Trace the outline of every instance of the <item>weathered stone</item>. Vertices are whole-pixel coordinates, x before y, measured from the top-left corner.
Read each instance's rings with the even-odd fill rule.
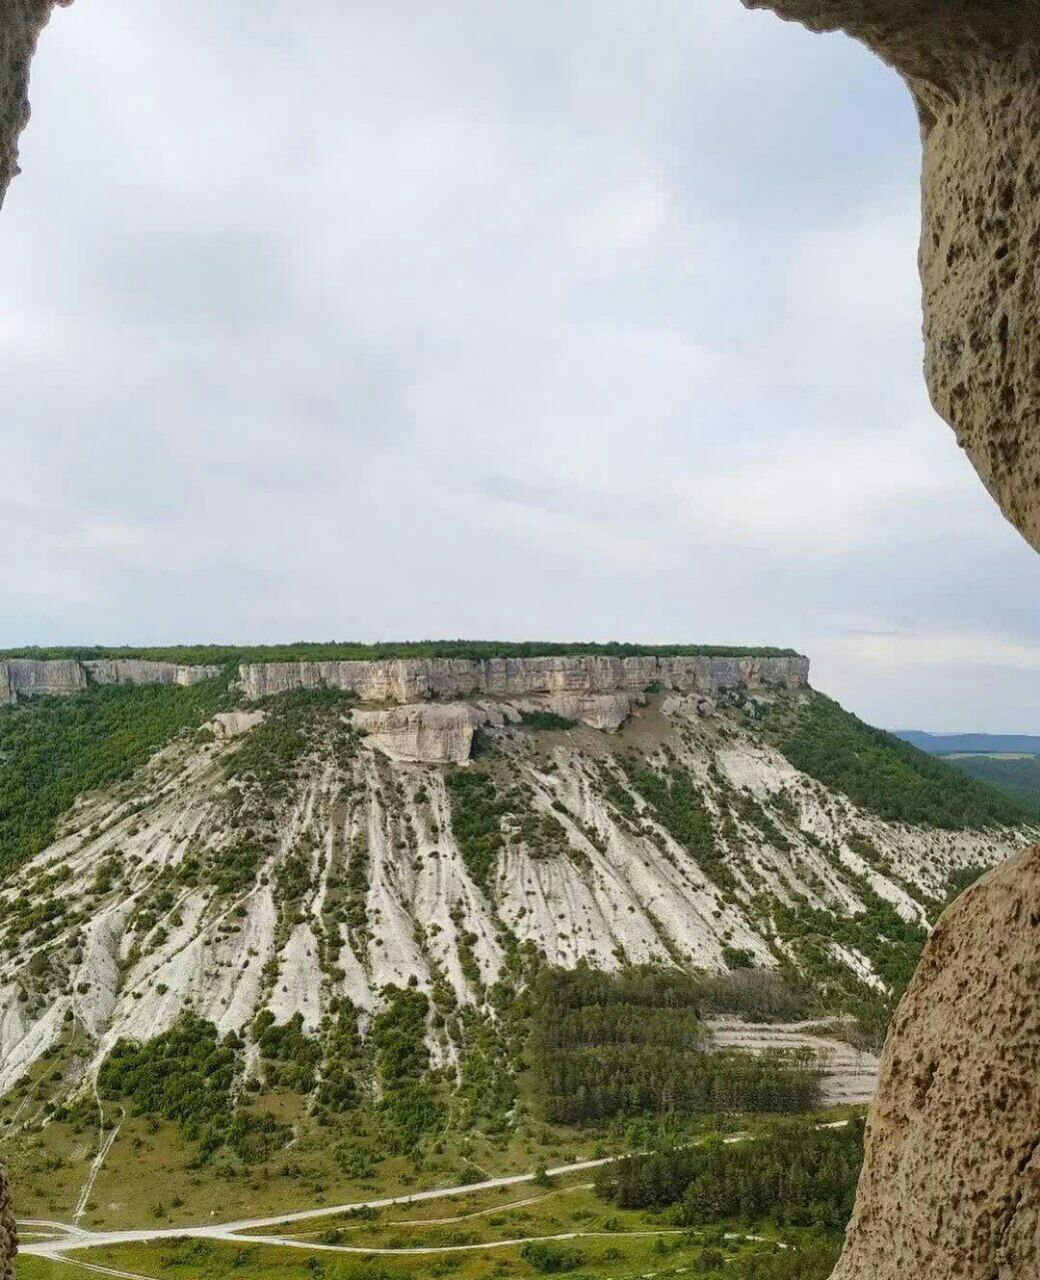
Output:
[[[21,698],[36,696],[71,696],[83,691],[91,684],[173,685],[186,686],[216,676],[221,669],[217,666],[182,666],[170,663],[131,659],[105,659],[82,662],[70,659],[48,660],[11,658],[0,661],[0,704],[17,702]]]
[[[548,695],[542,700],[546,709],[562,717],[573,719],[600,731],[617,732],[632,713],[632,697],[625,694],[556,693]]]
[[[55,3],[67,5],[72,0],[0,0],[0,208],[10,181],[18,172],[18,138],[30,115],[28,88],[30,64],[40,31],[46,24]]]
[[[867,45],[903,75],[916,101],[924,142],[922,234],[920,260],[924,294],[926,379],[933,402],[1009,520],[1040,550],[1040,319],[1036,262],[1040,240],[1040,0],[742,0],[750,8],[768,8],[817,30],[844,30]]]
[[[878,1093],[868,1125],[866,1159],[845,1251],[834,1280],[949,1280],[1023,1280],[1040,1275],[1040,937],[1040,847],[994,869],[947,910],[929,940],[917,972],[893,1022],[881,1065]]]
[[[266,717],[266,713],[262,711],[231,711],[216,714],[210,724],[215,738],[222,741],[232,740],[249,732],[260,724]]]
[[[1037,259],[1040,231],[1040,0],[743,0],[749,8],[768,8],[817,30],[841,29],[868,45],[902,74],[916,101],[924,144],[921,267],[924,295],[926,380],[933,400],[1010,521],[1040,550],[1040,317],[1037,313]],[[1035,850],[993,872],[949,909],[936,929],[889,1033],[853,1219],[834,1280],[1026,1280],[1040,1274],[1040,853]]]
[[[366,734],[366,745],[375,748],[392,759],[405,762],[442,763],[462,763],[469,760],[475,729],[492,721],[500,725],[505,722],[503,714],[465,703],[419,703],[382,710],[355,709],[352,717],[354,725]]]
[[[6,1173],[0,1165],[0,1280],[13,1280],[14,1272],[14,1260],[17,1250],[17,1234],[14,1216],[10,1201]]]
[[[98,684],[165,685],[188,686],[219,675],[220,667],[215,665],[179,665],[174,663],[135,659],[101,659],[86,661],[82,664],[93,682]]]
[[[554,694],[642,693],[655,687],[677,691],[713,694],[721,690],[806,687],[810,662],[803,656],[755,657],[606,657],[595,654],[560,657],[474,660],[450,659],[310,662],[250,664],[240,667],[240,684],[247,697],[257,698],[300,688],[332,688],[354,693],[366,701],[409,703],[432,697],[492,696],[506,698]]]

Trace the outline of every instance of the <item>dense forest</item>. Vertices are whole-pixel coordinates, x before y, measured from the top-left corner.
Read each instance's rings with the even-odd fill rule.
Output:
[[[966,755],[948,759],[948,764],[971,777],[1005,793],[1034,819],[1040,818],[1040,756],[1005,758],[982,755]]]
[[[572,971],[547,968],[537,978],[532,995],[530,1051],[537,1093],[547,1118],[557,1123],[585,1124],[641,1115],[682,1115],[739,1112],[798,1112],[810,1109],[818,1100],[819,1073],[812,1055],[788,1054],[753,1055],[709,1051],[701,1021],[707,998],[696,975],[644,965],[610,975],[582,965]],[[713,982],[713,994],[718,1002],[718,983]]]
[[[1012,825],[1024,821],[1028,816],[1012,797],[971,778],[944,761],[920,751],[901,738],[868,725],[824,695],[813,693],[793,707],[788,700],[781,700],[769,711],[764,726],[792,765],[887,821],[915,823],[946,829],[980,829],[995,824]]]
[[[227,681],[217,678],[189,686],[93,687],[73,698],[37,698],[15,707],[0,708],[0,874],[19,865],[52,842],[57,821],[82,792],[124,779],[182,730],[197,727],[212,717],[227,698]]]
[[[0,651],[0,658],[67,659],[129,658],[172,662],[184,665],[309,661],[452,658],[473,660],[590,655],[613,657],[655,656],[759,657],[798,656],[794,650],[773,647],[681,644],[669,645],[642,645],[616,642],[598,643],[593,642],[483,641],[456,639],[407,642],[296,642],[278,645],[231,646],[211,645],[180,645],[157,647],[27,647]]]
[[[596,1173],[597,1192],[621,1208],[664,1208],[675,1204],[682,1225],[697,1226],[729,1218],[757,1224],[766,1221],[778,1226],[814,1226],[843,1231],[851,1214],[856,1184],[863,1158],[863,1120],[854,1119],[837,1127],[821,1127],[809,1119],[778,1122],[766,1135],[728,1144],[717,1137],[698,1144],[631,1156],[615,1165],[604,1166]]]

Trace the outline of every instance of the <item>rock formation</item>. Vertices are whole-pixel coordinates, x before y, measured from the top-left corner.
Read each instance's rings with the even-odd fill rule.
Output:
[[[67,5],[72,0],[3,0],[0,4],[0,207],[10,181],[18,172],[18,138],[29,117],[28,84],[30,63],[40,31],[46,24],[54,3]]]
[[[14,1216],[9,1197],[7,1179],[2,1166],[0,1166],[0,1280],[13,1280],[14,1273],[13,1262],[17,1249],[17,1236]]]
[[[300,688],[332,688],[354,693],[366,701],[407,703],[435,697],[522,697],[530,695],[641,693],[653,688],[708,694],[775,687],[802,688],[808,684],[809,659],[799,656],[750,656],[740,657],[670,656],[613,657],[578,655],[565,657],[507,658],[480,661],[452,659],[311,662],[248,664],[240,668],[240,684],[247,697],[257,698]]]
[[[865,43],[902,74],[916,101],[924,143],[923,218],[920,262],[924,293],[926,377],[934,406],[952,429],[1004,514],[1040,550],[1040,319],[1035,258],[1040,244],[1040,137],[1035,126],[1040,110],[1040,0],[742,0],[750,8],[768,8],[820,31],[841,29]]]
[[[564,692],[522,699],[515,702],[415,702],[382,709],[355,709],[352,713],[353,724],[366,735],[365,744],[395,760],[418,763],[465,763],[471,758],[474,735],[479,728],[499,728],[509,724],[519,724],[525,712],[549,712],[606,732],[616,732],[631,715],[634,698],[626,694],[597,694]]]
[[[473,739],[476,729],[485,725],[502,725],[509,719],[519,720],[519,712],[465,703],[418,703],[381,710],[355,710],[352,717],[354,725],[366,734],[366,745],[373,747],[394,760],[427,763],[463,763],[470,759]]]
[[[868,1126],[866,1159],[846,1249],[834,1280],[882,1280],[892,1277],[938,1280],[953,1277],[1019,1280],[1040,1275],[1040,953],[1040,848],[993,870],[946,911],[930,939],[916,975],[894,1021],[882,1061],[878,1095]]]
[[[47,660],[8,658],[0,661],[0,705],[14,703],[23,698],[34,696],[69,696],[82,692],[92,684],[107,685],[121,684],[144,685],[152,684],[185,686],[216,676],[221,669],[216,666],[180,666],[176,664],[133,659],[109,659],[82,661],[69,659]]]
[[[743,0],[819,30],[842,29],[865,43],[902,74],[916,101],[924,144],[923,219],[920,261],[924,292],[926,375],[931,397],[1008,518],[1040,550],[1040,320],[1037,313],[1037,250],[1040,243],[1040,5],[1037,0]],[[866,1159],[848,1240],[833,1280],[1025,1280],[1040,1273],[1040,856],[1035,850],[992,873],[951,907],[938,926],[891,1029],[868,1133]]]

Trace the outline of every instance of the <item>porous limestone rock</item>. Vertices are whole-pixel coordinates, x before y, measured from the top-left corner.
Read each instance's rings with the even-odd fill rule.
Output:
[[[0,207],[3,202],[9,182],[18,172],[18,138],[29,118],[28,86],[30,63],[40,31],[46,24],[54,3],[67,5],[72,0],[0,0]]]
[[[867,1153],[846,1248],[833,1280],[948,1280],[1027,1280],[1040,1272],[1040,847],[992,870],[946,911],[929,940],[916,974],[895,1018],[882,1060],[878,1093],[867,1130]]]
[[[4,1169],[0,1166],[0,1280],[13,1280],[14,1272],[14,1260],[17,1249],[17,1235],[15,1221],[9,1197],[7,1178]]]
[[[843,30],[866,44],[902,74],[916,101],[923,137],[923,215],[920,263],[924,294],[926,376],[932,400],[1009,520],[1040,550],[1040,318],[1036,261],[1040,240],[1040,0],[742,0],[750,8],[767,8],[819,31]]]

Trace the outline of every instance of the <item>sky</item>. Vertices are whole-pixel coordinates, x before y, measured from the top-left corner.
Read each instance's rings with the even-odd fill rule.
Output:
[[[777,644],[810,654],[814,684],[879,725],[1040,733],[1040,561],[999,513],[925,396],[916,274],[920,138],[899,79],[842,36],[817,37],[730,0],[439,0],[303,0],[291,5],[242,0],[86,0],[54,15],[37,54],[22,166],[0,217],[0,535],[7,550],[0,610],[0,644],[231,642],[448,637]]]

